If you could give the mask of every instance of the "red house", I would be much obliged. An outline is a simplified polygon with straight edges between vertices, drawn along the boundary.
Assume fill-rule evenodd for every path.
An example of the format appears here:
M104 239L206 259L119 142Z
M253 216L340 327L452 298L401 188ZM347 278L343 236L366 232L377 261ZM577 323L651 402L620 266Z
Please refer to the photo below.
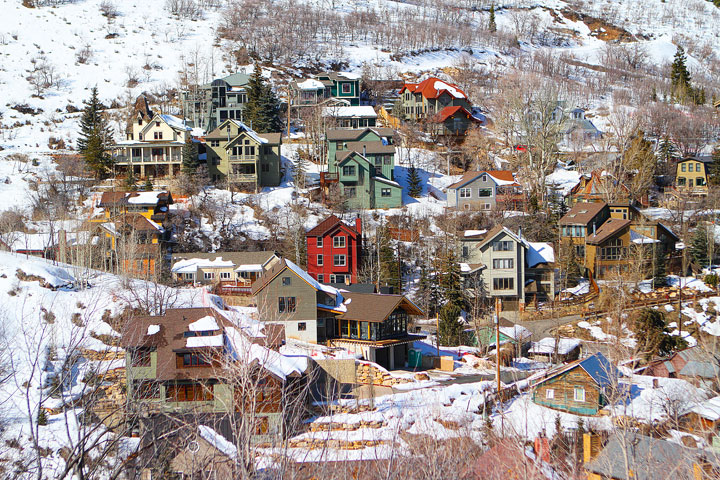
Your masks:
M357 276L361 250L361 220L357 217L354 227L347 224L333 214L315 227L306 233L307 245L307 272L320 283L357 283Z

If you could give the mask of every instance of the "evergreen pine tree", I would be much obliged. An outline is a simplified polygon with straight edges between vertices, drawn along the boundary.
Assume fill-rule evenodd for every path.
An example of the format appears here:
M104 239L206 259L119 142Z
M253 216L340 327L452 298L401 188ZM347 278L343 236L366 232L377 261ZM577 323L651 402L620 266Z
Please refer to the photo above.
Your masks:
M270 85L266 85L261 73L260 65L256 64L254 70L248 82L247 94L248 100L243 113L244 122L255 131L261 133L276 132L282 130L282 123L280 117L280 109L279 102Z
M653 251L654 258L653 263L654 263L653 274L653 289L667 285L666 264L666 255L664 249L656 244L654 244Z
M576 252L575 246L571 244L565 245L566 249L566 263L565 261L566 268L565 273L567 281L567 287L570 288L577 286L579 278L582 276L582 270Z
M147 177L143 187L144 192L145 191L152 191L154 187L150 177Z
M465 298L462 286L462 278L459 264L455 254L452 250L448 250L442 261L442 272L440 275L440 287L443 298L446 304L451 304L461 309L465 308L466 304Z
M45 426L49 423L48 422L47 414L44 408L39 408L37 416L37 425L41 426Z
M463 325L459 320L461 309L456 305L449 303L440 308L438 323L438 341L441 346L456 346L460 345L462 339Z
M664 136L660 143L659 148L659 152L661 160L668 164L674 159L679 158L679 154L675 146L668 136Z
M303 154L299 154L293 169L293 177L296 189L305 188L305 183L307 167L307 162Z
M706 267L708 264L708 233L706 227L703 225L699 225L695 230L691 241L690 252L691 257L698 267Z
M676 99L681 101L692 95L691 78L686 65L686 58L684 50L682 46L678 46L671 68L671 78L672 94Z
M138 189L137 181L132 171L129 171L124 181L124 189L127 191L137 191Z
M80 134L78 140L78 150L83 156L88 167L95 173L96 177L101 178L110 174L112 167L112 158L107 152L107 147L112 138L112 134L103 111L103 107L98 98L96 86L91 91L91 96L89 100L85 101L85 107L80 122Z
M388 231L387 227L380 227L378 232L380 243L379 257L380 269L380 277L383 284L394 288L395 293L401 293L400 265Z
M192 176L196 174L199 163L198 158L198 149L196 144L189 138L183 146L182 149L182 158L181 169L182 173L188 176Z
M720 147L717 147L713 152L713 162L708 165L708 180L711 185L720 185Z
M496 32L497 29L495 17L495 10L494 3L492 3L490 8L489 15L489 19L488 30L492 33Z
M408 170L408 193L410 197L416 198L421 196L422 190L421 179L417 170L413 163Z

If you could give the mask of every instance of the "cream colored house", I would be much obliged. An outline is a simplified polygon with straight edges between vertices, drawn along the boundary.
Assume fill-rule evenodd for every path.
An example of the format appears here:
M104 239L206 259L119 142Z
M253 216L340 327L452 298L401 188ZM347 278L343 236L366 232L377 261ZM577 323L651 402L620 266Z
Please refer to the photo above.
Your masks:
M191 139L191 128L187 126L183 120L175 116L164 114L153 114L151 110L147 107L143 109L138 109L126 132L126 140L117 143L109 148L117 170L127 170L132 172L136 178L154 178L171 177L180 173L182 157L182 149L186 142Z
M205 253L177 253L173 255L173 263L171 271L175 280L185 283L202 284L208 285L221 283L248 287L268 269L272 267L279 259L275 252L269 251L261 251L257 252L227 252Z

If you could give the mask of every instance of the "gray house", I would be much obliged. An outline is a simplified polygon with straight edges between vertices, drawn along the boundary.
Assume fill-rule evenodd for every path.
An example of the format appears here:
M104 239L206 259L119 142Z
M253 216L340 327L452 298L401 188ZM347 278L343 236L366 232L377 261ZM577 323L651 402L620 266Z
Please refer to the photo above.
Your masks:
M190 125L194 127L198 127L208 132L214 129L224 121L230 119L243 120L243 110L247 101L247 87L250 77L243 73L236 73L222 78L216 79L210 83L196 87L181 94L184 115Z
M466 172L460 180L447 188L447 207L456 209L489 211L499 209L517 210L522 208L524 198L522 186L516 181L512 172L508 171L476 171L474 172Z
M466 292L471 296L483 296L502 299L504 310L523 310L526 304L535 301L545 301L554 298L555 293L554 282L554 251L551 244L538 242L530 242L506 228L499 225L487 232L481 231L468 231L462 240L461 272L464 278Z

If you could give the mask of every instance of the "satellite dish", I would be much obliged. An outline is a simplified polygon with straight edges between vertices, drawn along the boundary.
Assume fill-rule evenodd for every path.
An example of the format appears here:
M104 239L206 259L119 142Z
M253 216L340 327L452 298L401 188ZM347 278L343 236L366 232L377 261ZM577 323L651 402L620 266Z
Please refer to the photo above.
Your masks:
M196 441L190 441L187 448L193 454L198 452L200 447L199 443Z

